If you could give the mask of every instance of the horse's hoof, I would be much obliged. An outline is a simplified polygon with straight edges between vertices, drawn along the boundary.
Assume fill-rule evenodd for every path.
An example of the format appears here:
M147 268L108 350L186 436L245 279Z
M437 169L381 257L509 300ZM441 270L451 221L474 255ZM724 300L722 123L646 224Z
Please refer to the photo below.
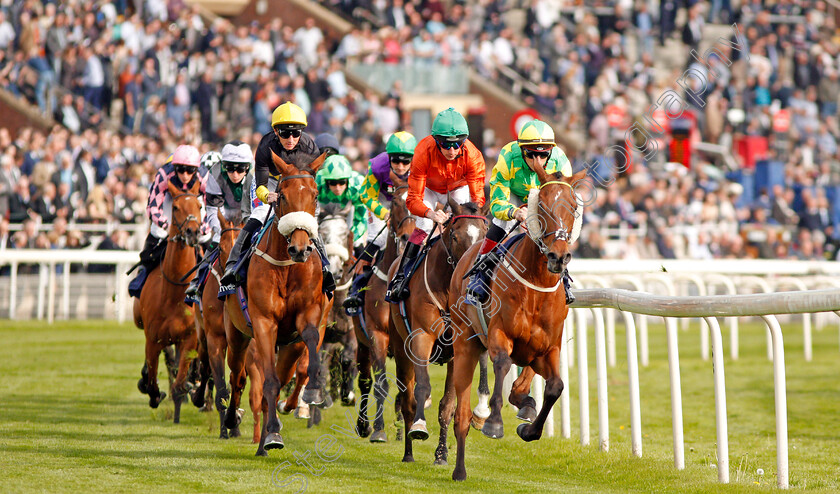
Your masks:
M486 418L482 418L477 416L473 413L470 424L476 430L481 431L486 421Z
M268 455L267 451L264 450L266 449L258 449L258 450L255 455L255 456L262 457L267 457ZM259 440L255 441L258 442L258 441Z
M304 403L311 405L321 405L324 401L322 390L318 388L313 389L305 388L302 394L302 399Z
M516 430L518 436L525 441L530 442L536 440L540 438L539 434L534 435L527 432L534 426L532 424L524 423L518 426Z
M447 460L444 458L436 458L434 462L432 463L436 466L447 466L448 464Z
M517 414L517 418L521 420L526 422L531 423L536 419L537 414L536 409L530 406L525 407L520 409Z
M355 404L355 395L353 391L351 391L346 397L342 397L341 402L342 406L347 406L347 407L356 405Z
M323 409L327 409L331 408L334 404L334 401L332 397L328 394L327 394L323 403L318 406Z
M371 443L386 443L387 441L387 434L383 431L379 430L381 431L376 431L371 435L370 440Z
M289 409L286 409L285 405L285 401L280 401L277 405L277 412L284 415L288 415L293 410Z
M226 428L222 427L219 439L223 439L225 440L229 439L229 437L228 432Z
M455 481L464 481L466 478L466 473L465 468L460 467L456 467L454 471L453 470L452 479Z
M295 418L302 419L310 419L310 407L306 404L302 402L295 410L294 414Z
M245 411L241 409L235 409L229 407L226 411L224 422L224 426L229 429L233 429L239 426L241 422L242 414Z
M279 433L269 433L265 441L264 446L265 450L279 449L283 449L285 446L281 436Z
M504 427L502 421L496 422L485 421L484 425L482 426L481 431L485 436L494 439L501 439L504 435Z
M166 392L160 392L158 396L156 397L150 397L149 402L149 406L154 409L158 408L159 404L164 400L166 396Z
M191 390L189 392L192 404L197 408L202 409L205 405L205 397L204 393L200 393L196 390Z
M235 438L240 437L241 435L241 433L238 427L231 429L230 430L230 437Z
M148 389L146 385L145 380L142 378L138 380L137 386L139 391L143 394L148 394Z
M429 409L432 405L432 401L430 396L429 398L427 398L424 404L424 409Z
M413 440L417 440L424 441L428 439L429 435L426 425L424 420L417 420L411 427L408 433L408 437Z
M362 426L361 424L357 424L356 429L357 434L362 438L366 438L371 435L372 431L372 427L368 424L363 427Z
M491 411L488 406L477 405L473 410L473 416L482 420L482 422L490 416Z
M413 455L405 455L402 460L402 462L408 463L412 463L415 462Z

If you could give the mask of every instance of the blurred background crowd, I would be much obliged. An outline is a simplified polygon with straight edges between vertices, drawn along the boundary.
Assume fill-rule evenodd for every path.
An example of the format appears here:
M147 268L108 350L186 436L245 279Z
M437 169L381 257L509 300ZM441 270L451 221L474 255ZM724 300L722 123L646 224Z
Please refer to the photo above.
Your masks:
M14 136L0 127L0 248L140 248L130 230L113 225L134 224L143 229L148 189L155 172L176 145L186 141L206 152L231 139L242 139L253 147L270 127L271 110L291 99L308 113L310 134L334 133L355 169L365 174L369 158L384 150L383 138L398 129L412 130L399 82L384 95L352 89L344 76L347 63L467 65L506 89L513 79L526 82L515 95L555 124L577 168L602 156L668 90L689 91L675 83L687 68L704 73L709 85L691 87L694 97L685 99L693 127L691 139L732 149L760 142L762 159L777 162L780 178L755 192L746 189L739 170L756 167L755 159L736 152L734 170L727 170L710 156L696 155L689 168L678 163L666 146L654 157L632 152L632 166L600 191L586 212L584 231L576 250L579 258L744 258L837 259L840 171L838 104L840 100L840 35L824 1L794 0L633 1L511 0L319 0L357 26L341 39L329 40L313 19L295 30L278 17L265 24L235 25L221 17L210 22L183 1L147 0L143 2L79 0L58 2L0 0L0 86L52 116L58 124L48 132L26 129ZM656 67L654 56L667 46L686 56L710 26L716 26L732 44L718 43L720 56L671 68ZM489 135L482 142L489 171L507 137ZM790 118L790 128L781 133L775 125L780 109ZM521 22L508 22L512 8L522 14ZM90 235L88 225L107 225ZM737 22L740 39L730 26Z

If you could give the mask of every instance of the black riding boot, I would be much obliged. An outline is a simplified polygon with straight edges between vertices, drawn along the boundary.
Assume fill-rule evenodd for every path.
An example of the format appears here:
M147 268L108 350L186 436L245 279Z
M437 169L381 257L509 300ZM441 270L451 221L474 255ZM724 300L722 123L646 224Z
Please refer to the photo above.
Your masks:
M367 285L373 273L372 266L379 249L375 244L371 244L364 249L359 259L361 267L361 273L355 276L347 297L342 305L346 309L357 308L362 306L364 302L364 298L360 294L361 290Z
M475 262L476 269L469 282L466 291L466 300L472 304L476 301L480 304L486 303L490 294L490 279L493 269L498 265L500 258L495 252L491 251L478 257Z
M203 258L199 261L199 265L201 266L185 291L185 303L189 304L198 303L198 294L202 279L206 279L205 275L209 267L210 259L216 252L216 247L209 245L205 249Z
M396 303L406 299L410 294L407 285L408 277L406 271L406 267L413 264L421 249L420 245L409 242L406 247L401 260L399 267L396 272L394 278L390 283L386 292L385 300L390 303Z
M241 256L242 251L250 248L252 235L262 227L262 222L251 217L240 232L226 262L224 274L220 280L220 285L223 286L235 284L241 281L235 272L235 268Z
M322 290L324 293L331 294L335 291L336 286L333 274L329 271L329 261L327 257L326 251L322 241L317 237L312 239L313 244L321 259L323 280L322 283Z
M570 285L573 281L568 272L569 271L565 269L563 277L563 283L565 291L566 303L568 305L572 304L576 300L574 296L571 291L571 285Z

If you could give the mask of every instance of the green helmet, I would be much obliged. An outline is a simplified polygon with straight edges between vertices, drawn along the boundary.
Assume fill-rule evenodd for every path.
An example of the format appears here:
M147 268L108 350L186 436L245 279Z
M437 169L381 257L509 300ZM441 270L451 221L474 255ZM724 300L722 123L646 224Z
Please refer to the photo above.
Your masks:
M413 155L417 142L415 137L410 132L400 131L392 134L388 140L386 146L386 152L389 154L402 154Z
M352 168L350 163L343 155L332 155L327 158L322 168L322 178L325 180L332 180L349 179L352 174Z
M443 137L447 140L463 140L468 136L469 132L467 123L463 116L452 107L442 111L436 116L431 129L431 134L436 137Z

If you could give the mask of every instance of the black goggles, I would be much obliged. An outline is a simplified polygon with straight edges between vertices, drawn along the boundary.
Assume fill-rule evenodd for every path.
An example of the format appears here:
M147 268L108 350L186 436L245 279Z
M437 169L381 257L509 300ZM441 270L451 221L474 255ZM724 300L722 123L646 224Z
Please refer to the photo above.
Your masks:
M410 164L412 160L412 156L408 155L389 155L390 161L393 163Z
M536 151L525 148L523 148L523 153L525 157L531 159L536 158L540 158L547 159L551 156L551 151Z
M197 171L197 167L186 165L174 165L174 169L177 174L182 174L186 173L192 175L196 173Z
M346 185L348 184L348 179L329 179L324 182L329 186L333 186Z
M232 172L243 173L249 171L250 167L250 163L248 163L223 162L223 169L227 172L234 173Z
M460 149L464 143L466 139L451 141L434 138L438 146L444 149Z
M286 129L288 130L278 130L278 134L280 138L285 139L289 139L287 138L293 137L297 138L301 136L302 132L302 131L298 129L290 130Z

